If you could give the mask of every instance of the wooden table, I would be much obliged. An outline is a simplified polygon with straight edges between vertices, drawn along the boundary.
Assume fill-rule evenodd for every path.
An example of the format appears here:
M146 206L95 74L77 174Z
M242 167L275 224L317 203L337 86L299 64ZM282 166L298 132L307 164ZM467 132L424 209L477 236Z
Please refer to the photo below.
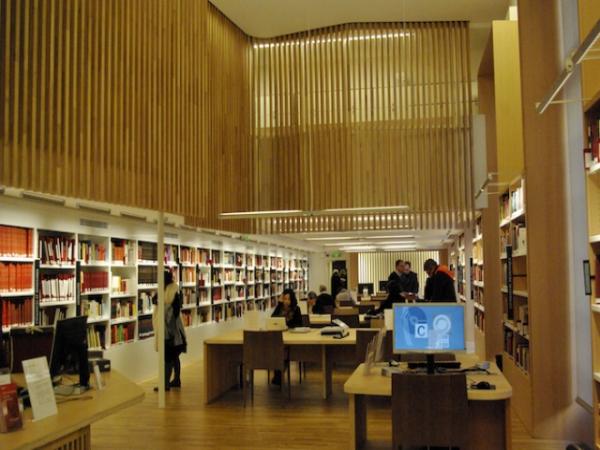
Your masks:
M32 422L32 410L29 408L24 411L24 424L22 429L17 431L0 435L0 449L4 450L47 449L78 449L87 450L91 448L90 437L90 424L142 401L145 392L137 385L114 370L108 373L102 373L106 388L100 392L93 389L80 396L58 397L60 399L71 399L80 398L77 400L58 402L58 414L36 422ZM12 377L14 383L24 387L24 378L21 373Z
M291 361L315 362L321 363L322 373L322 396L326 399L331 394L332 377L331 370L333 362L354 362L356 358L356 329L349 329L349 335L342 339L336 339L331 336L321 336L319 329L312 329L307 333L301 333L283 332L284 345L288 347ZM239 367L243 359L243 330L236 330L204 341L205 402L209 403L215 400L239 383Z
M510 399L512 395L512 388L504 376L495 364L490 364L490 375L483 373L467 373L467 386L474 382L486 381L496 386L495 390L468 390L470 417L469 416L470 450L510 450L511 443ZM392 393L391 377L381 375L382 365L374 366L368 375L364 374L363 363L354 372L344 385L344 390L349 396L351 428L351 449L359 449L366 442L367 418L367 397L372 396L391 397ZM463 368L474 365L478 360L476 355L468 354L456 355Z

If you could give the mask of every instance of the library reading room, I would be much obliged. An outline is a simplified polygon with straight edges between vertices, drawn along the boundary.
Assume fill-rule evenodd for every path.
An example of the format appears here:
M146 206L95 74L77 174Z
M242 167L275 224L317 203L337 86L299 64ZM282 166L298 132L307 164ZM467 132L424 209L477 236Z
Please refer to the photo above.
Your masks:
M0 0L0 450L340 449L399 450L600 450L600 0Z

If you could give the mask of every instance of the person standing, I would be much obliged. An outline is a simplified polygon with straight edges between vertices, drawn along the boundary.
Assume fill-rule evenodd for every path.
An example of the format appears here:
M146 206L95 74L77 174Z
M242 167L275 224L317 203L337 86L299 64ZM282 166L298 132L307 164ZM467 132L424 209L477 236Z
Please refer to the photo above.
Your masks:
M454 285L454 280L452 274L446 265L440 266L434 259L427 259L424 264L424 269L428 276L425 288L425 300L432 302L456 302L456 295Z
M182 299L178 285L174 282L173 275L170 271L164 271L164 324L165 332L164 336L165 342L165 390L168 391L172 387L177 388L181 387L181 366L179 358L180 354L187 351L187 343L185 331L180 315L182 304ZM158 351L158 335L156 331L159 325L158 312L156 305L153 310L153 315L152 320L155 333L155 350ZM174 372L174 377L171 382L171 376ZM155 387L155 392L159 389ZM157 301L155 296L154 301Z
M408 261L404 261L404 269L402 277L403 279L403 290L402 295L404 298L412 300L417 298L419 290L419 283L417 274L411 270L411 263Z
M334 269L332 274L331 281L331 294L333 298L335 298L337 294L342 288L342 280L338 269Z
M404 274L404 261L399 259L400 260L396 260L395 265L395 270L391 272L389 276L388 277L388 283L392 281L401 281L402 278Z

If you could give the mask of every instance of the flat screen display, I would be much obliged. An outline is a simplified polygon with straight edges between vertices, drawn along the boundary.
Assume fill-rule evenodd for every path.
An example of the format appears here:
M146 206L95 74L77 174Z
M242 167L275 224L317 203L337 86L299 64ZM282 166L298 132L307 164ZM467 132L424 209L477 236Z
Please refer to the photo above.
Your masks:
M427 304L394 304L393 315L394 324L393 339L394 353L417 351L423 352L464 351L465 347L464 306L456 303L431 303Z

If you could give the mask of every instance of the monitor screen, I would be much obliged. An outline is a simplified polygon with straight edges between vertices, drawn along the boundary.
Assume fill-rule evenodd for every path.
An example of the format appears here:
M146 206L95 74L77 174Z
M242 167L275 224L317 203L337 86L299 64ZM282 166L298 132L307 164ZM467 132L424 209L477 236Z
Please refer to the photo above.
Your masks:
M414 351L426 352L447 351L465 351L464 305L451 303L430 303L428 304L394 304L393 308L394 322L393 339L394 353Z
M358 286L358 292L361 296L363 294L364 290L367 290L369 295L373 295L374 293L374 288L373 283L359 283Z

